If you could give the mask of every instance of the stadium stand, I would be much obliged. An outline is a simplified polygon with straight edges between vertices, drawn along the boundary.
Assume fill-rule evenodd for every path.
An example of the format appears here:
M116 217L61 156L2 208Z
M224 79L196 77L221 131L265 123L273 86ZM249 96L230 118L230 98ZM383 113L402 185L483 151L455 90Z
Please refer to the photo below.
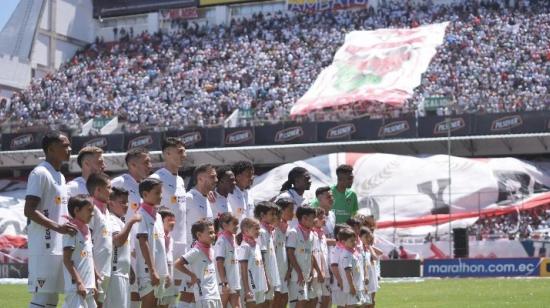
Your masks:
M405 114L425 115L424 102L435 97L444 97L455 102L455 113L497 113L518 111L547 110L550 103L548 88L550 84L550 3L543 1L516 1L515 7L506 7L498 1L466 1L452 6L432 4L428 1L414 6L402 1L386 1L376 10L358 10L292 16L280 13L269 16L260 14L247 19L233 20L230 25L207 28L185 22L178 25L178 30L172 33L138 34L128 31L115 42L106 43L99 39L76 55L56 72L42 79L33 80L29 88L13 96L10 108L3 116L23 125L71 123L77 125L97 116L118 115L122 121L127 120L126 130L131 132L150 127L161 130L191 126L219 125L223 119L237 109L252 113L251 117L259 121L277 122L288 118L290 106L305 93L323 67L329 65L336 50L342 44L345 33L360 29L367 30L390 27L405 27L443 21L451 21L445 41L430 65L412 99L401 110L388 110L381 105L370 105L365 110L345 108L336 112L321 114L312 113L307 120L321 121L367 115L372 118L395 117Z

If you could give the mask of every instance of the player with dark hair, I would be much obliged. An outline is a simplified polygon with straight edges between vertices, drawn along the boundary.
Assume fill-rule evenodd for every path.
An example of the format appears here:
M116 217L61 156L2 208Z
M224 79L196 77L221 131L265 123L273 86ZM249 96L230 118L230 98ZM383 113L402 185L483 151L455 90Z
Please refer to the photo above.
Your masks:
M68 196L65 178L60 171L62 164L69 160L71 149L69 139L58 131L52 131L46 133L42 141L42 148L45 154L45 160L36 166L29 175L28 180L24 210L25 216L29 219L28 232L28 247L29 257L28 264L29 272L28 287L33 296L30 303L30 307L37 307L56 306L58 301L58 294L64 290L62 261L63 255L62 238L63 234L76 234L77 227L72 223L64 223L63 217L68 214L67 204Z
M234 163L231 168L235 178L236 185L234 190L228 197L228 202L232 210L233 215L237 217L241 221L246 217L253 217L253 201L249 197L249 189L251 188L254 178L254 167L252 163L248 161L239 161Z

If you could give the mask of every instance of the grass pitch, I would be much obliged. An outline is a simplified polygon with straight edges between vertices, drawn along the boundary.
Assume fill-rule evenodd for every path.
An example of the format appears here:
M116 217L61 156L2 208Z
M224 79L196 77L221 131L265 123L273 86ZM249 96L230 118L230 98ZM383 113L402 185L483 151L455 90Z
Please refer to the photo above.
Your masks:
M376 296L377 307L389 307L393 308L404 307L462 307L550 307L550 279L540 278L533 279L453 279L427 280L416 282L390 283L383 283L380 291ZM11 308L28 307L30 296L25 285L0 285L0 308ZM61 307L62 299L60 299L59 307Z

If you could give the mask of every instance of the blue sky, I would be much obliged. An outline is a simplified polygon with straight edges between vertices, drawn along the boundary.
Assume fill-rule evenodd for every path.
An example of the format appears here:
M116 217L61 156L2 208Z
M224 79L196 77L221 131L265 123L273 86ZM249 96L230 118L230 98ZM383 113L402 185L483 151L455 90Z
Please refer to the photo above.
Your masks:
M1 0L1 3L2 9L0 9L0 30L2 29L7 22L12 13L16 7L20 0Z

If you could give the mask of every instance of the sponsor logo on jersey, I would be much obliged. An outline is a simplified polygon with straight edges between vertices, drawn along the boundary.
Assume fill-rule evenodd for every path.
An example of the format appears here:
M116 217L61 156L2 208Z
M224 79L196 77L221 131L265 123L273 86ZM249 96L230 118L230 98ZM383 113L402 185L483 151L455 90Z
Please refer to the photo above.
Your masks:
M237 144L241 144L249 141L253 139L253 134L251 130L249 129L245 129L247 130L241 130L228 134L225 139L225 144L233 145Z
M17 137L11 140L10 147L12 150L24 148L34 142L34 138L32 134L26 134Z
M508 116L497 119L492 122L491 129L493 131L507 130L516 127L523 125L523 121L520 115L514 115L512 116Z
M137 137L135 138L130 140L128 146L129 149L141 147L146 147L152 144L153 144L153 140L152 136L148 135L146 135L144 136Z
M441 134L446 133L450 130L451 132L454 131L461 129L465 127L465 122L463 118L454 118L456 119L446 120L435 124L433 133L436 134Z
M404 132L409 130L410 128L408 121L395 121L397 122L392 122L381 127L378 134L379 137L394 136L398 135Z
M275 142L286 142L302 137L304 134L303 128L298 126L299 127L293 127L284 129L277 132L275 136Z
M38 277L37 282L40 288L42 288L44 286L46 279L43 279L39 278Z
M326 135L326 139L337 139L350 136L354 133L356 132L356 128L354 124L350 123L346 123L348 124L343 124L333 127L328 130Z

